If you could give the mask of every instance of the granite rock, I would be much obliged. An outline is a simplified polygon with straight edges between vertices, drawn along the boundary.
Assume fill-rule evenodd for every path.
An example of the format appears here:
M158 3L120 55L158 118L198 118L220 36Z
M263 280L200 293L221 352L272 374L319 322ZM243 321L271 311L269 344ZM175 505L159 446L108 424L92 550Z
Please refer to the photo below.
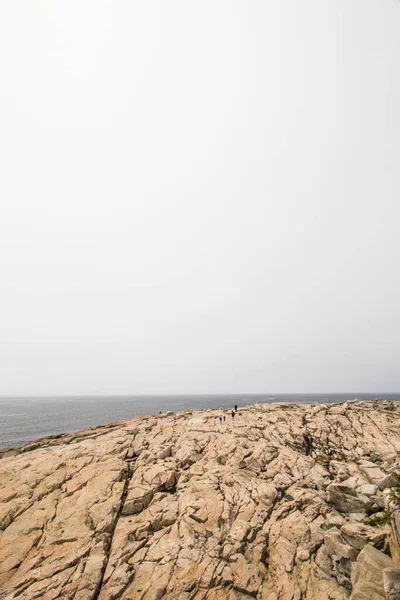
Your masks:
M143 600L346 600L353 589L353 598L361 600L368 589L378 598L383 586L381 573L378 593L367 572L370 564L379 571L392 566L389 558L379 551L388 530L376 531L362 524L374 506L385 503L381 488L400 452L400 412L380 403L355 401L336 405L271 404L240 408L235 420L219 423L217 411L190 411L137 418L108 426L39 440L24 447L0 451L0 594L10 600L112 600L116 599Z

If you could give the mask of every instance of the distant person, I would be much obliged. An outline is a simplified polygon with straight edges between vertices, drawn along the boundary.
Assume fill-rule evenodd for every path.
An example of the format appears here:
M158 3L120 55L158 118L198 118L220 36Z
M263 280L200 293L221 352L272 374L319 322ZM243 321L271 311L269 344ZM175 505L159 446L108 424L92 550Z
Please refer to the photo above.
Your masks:
M235 412L232 408L231 417L232 415L232 421L234 421L235 416Z
M220 423L222 424L222 421L223 417L222 413L218 413L220 414L218 415Z
M234 407L235 413L236 413L238 409L238 407L236 403Z

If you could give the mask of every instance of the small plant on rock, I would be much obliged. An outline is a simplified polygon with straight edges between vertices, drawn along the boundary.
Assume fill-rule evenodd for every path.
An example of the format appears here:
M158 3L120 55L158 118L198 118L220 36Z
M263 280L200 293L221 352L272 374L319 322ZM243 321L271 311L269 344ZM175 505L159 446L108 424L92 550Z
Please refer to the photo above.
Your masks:
M373 515L364 521L364 524L369 526L376 527L381 527L391 523L391 516L389 512L385 510L385 511L377 513Z
M391 488L389 496L390 501L396 504L399 504L400 500L400 486L396 486L392 488Z
M396 478L399 484L391 488L389 496L390 501L394 504L399 504L400 502L400 473L393 473L393 474Z

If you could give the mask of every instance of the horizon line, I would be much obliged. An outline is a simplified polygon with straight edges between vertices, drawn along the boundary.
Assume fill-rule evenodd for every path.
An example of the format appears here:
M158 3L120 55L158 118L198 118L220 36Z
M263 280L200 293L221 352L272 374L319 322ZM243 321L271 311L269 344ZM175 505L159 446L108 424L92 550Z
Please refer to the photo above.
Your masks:
M326 391L314 392L301 391L301 392L225 392L208 393L195 393L191 392L185 393L104 393L97 394L95 393L81 394L37 394L29 395L25 394L21 395L0 395L0 399L8 398L13 399L18 399L29 398L33 399L40 398L105 398L114 397L118 398L141 397L174 397L197 396L207 397L218 396L262 396L269 395L273 396L288 395L336 395L347 394L351 395L356 394L371 395L400 394L400 390L396 391L375 391L371 392L365 391L350 391L330 392Z

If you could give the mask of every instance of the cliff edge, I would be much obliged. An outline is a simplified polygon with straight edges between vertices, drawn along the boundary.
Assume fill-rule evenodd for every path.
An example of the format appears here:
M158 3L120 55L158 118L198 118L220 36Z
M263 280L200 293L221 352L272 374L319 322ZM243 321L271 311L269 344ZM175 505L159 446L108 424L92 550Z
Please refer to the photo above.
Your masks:
M383 513L389 490L400 483L395 472L400 471L400 404L352 401L337 405L270 404L241 408L233 421L226 411L226 421L219 423L218 411L205 410L138 418L73 434L51 437L20 448L0 452L0 593L9 600L111 600L115 599L146 600L342 600L385 599L382 573L394 567L389 544L389 525L374 527L363 524L369 516Z

